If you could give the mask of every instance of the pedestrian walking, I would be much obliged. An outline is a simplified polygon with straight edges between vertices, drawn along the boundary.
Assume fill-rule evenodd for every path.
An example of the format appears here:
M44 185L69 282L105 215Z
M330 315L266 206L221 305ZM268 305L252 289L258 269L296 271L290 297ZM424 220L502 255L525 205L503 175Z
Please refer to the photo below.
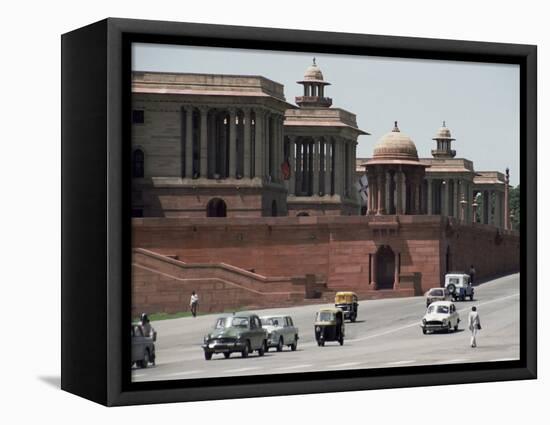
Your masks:
M190 300L190 304L191 312L193 317L196 317L199 299L199 298L195 291L192 291L192 294Z
M142 313L140 319L140 325L142 329L144 337L153 337L153 335L155 331L151 324L150 325L150 320L147 315L146 313Z
M473 265L471 265L470 268L469 273L471 286L472 285L474 284L474 279L476 271Z
M469 313L468 320L468 326L471 333L471 342L470 344L473 349L477 346L476 337L479 330L481 330L481 327L479 315L475 306L473 306L471 310L473 310Z

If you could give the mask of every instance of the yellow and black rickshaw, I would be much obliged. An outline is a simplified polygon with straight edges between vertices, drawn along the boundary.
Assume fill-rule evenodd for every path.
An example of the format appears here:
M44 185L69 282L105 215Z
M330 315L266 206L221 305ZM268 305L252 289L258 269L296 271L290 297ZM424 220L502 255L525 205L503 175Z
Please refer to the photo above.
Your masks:
M344 319L348 319L352 322L355 322L357 317L358 311L358 298L355 292L337 292L335 296L335 307L341 309L344 315Z
M335 308L325 308L318 311L315 318L315 322L314 326L315 336L318 346L324 346L326 341L338 341L342 346L344 343L344 318L342 310Z

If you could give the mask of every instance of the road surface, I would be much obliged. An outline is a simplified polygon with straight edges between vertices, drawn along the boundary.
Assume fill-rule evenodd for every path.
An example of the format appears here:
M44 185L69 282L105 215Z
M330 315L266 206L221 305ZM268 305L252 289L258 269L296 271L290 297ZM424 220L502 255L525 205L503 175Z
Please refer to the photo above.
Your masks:
M475 298L473 302L467 301L456 303L461 319L458 333L439 333L423 335L419 324L425 312L425 298L417 297L360 301L357 323L346 323L346 342L342 347L336 342L329 342L323 347L318 347L314 337L313 321L316 311L327 304L254 311L260 315L279 314L290 315L299 329L299 342L297 351L292 352L287 347L279 353L272 349L261 358L255 353L244 359L234 352L228 360L221 354L215 354L210 362L205 360L201 346L204 336L214 324L217 314L159 321L152 323L158 334L156 345L157 360L155 365L145 369L132 369L133 381L145 381L304 372L346 369L378 368L406 366L513 360L519 359L519 274L513 274L487 282L475 288ZM478 333L478 348L471 348L469 344L470 332L466 329L468 313L473 305L477 305L483 329Z

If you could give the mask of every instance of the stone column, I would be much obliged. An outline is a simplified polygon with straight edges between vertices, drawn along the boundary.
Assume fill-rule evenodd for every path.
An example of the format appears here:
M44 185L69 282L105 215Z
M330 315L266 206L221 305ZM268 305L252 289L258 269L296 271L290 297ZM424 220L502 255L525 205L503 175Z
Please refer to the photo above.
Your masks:
M296 156L296 176L295 180L296 180L295 194L301 195L302 189L303 180L302 169L303 158L302 153L302 144L299 138L295 136Z
M245 178L251 178L251 116L251 112L250 108L245 108L243 112L244 112L244 160L243 173Z
M393 289L396 290L400 289L399 288L399 265L400 259L399 252L395 252L395 257L394 278Z
M433 191L432 186L433 182L432 179L427 179L427 212L428 216L433 214Z
M201 121L200 130L200 169L199 173L201 178L208 178L208 143L207 124L208 108L203 105L200 109L200 117Z
M186 114L185 145L185 176L188 178L193 178L193 108L190 106L186 106L185 109Z
M296 169L295 148L295 144L296 136L289 136L289 159L290 171L289 186L289 190L288 194L292 196L295 195L296 175Z
M400 168L399 170L397 170L395 174L396 184L396 214L398 215L402 215L403 213L403 197L402 195L403 191L404 177L403 172Z
M274 163L275 161L274 172L276 181L282 182L282 177L281 166L283 154L283 149L282 136L283 134L282 129L282 118L279 114L274 116L275 136L275 148Z
M442 208L442 215L447 216L449 215L449 179L444 179L443 182L444 182L444 186Z
M384 204L385 196L385 174L383 170L380 170L377 174L377 178L378 198L378 202L377 215L381 215L385 214Z
M263 178L264 174L264 170L263 161L264 155L263 151L264 141L263 133L264 125L264 121L263 114L261 110L257 109L255 112L255 168L255 177Z
M236 133L236 108L230 108L229 111L229 178L236 178L237 158Z
M511 229L510 215L509 206L509 170L510 169L506 168L505 178L504 193L504 229L508 230Z
M333 169L334 177L334 193L340 195L341 199L343 198L342 189L342 164L341 145L338 139L336 139L334 145L334 171Z
M497 191L495 193L495 225L500 228L503 228L502 211L502 199L501 192Z
M489 202L487 205L487 213L489 216L489 224L492 226L496 225L495 224L495 216L493 207L494 205L494 195L495 191L490 189L489 194Z
M332 159L331 144L331 140L324 139L325 147L325 195L330 196L332 191L332 177L331 179L332 171Z
M313 164L313 195L318 197L319 193L319 183L320 165L319 144L319 140L314 140L313 145L314 143Z
M377 259L377 252L373 253L371 259L372 259L371 270L371 280L370 285L373 289L377 290L377 281L376 283L377 277L376 278L377 272L377 265L376 267Z

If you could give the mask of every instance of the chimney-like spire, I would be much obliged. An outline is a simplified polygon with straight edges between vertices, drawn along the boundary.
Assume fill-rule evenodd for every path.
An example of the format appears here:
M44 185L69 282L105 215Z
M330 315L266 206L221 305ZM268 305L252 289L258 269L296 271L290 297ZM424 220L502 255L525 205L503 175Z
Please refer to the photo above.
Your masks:
M394 127L392 131L393 132L400 132L399 128L398 127L398 122L396 121L394 121Z

